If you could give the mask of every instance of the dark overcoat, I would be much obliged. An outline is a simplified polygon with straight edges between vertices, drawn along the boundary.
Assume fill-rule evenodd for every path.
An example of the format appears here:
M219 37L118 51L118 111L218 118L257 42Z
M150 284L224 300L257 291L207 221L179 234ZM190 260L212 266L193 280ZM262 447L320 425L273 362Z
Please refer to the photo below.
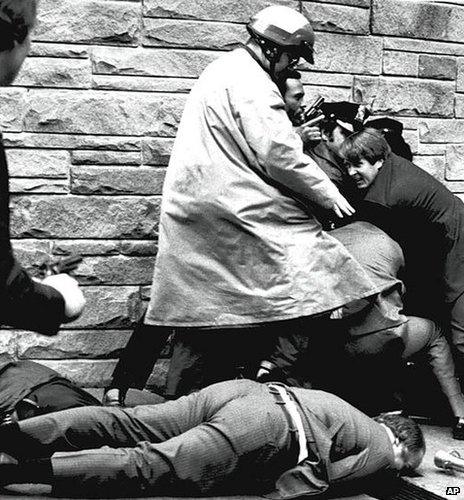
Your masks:
M405 272L403 278L407 290L406 306L410 314L430 316L431 310L436 310L436 303L452 304L464 291L464 203L440 182L422 169L407 160L392 153L388 156L371 186L365 191L363 200L358 207L358 218L372 223L382 229L400 244L405 256Z

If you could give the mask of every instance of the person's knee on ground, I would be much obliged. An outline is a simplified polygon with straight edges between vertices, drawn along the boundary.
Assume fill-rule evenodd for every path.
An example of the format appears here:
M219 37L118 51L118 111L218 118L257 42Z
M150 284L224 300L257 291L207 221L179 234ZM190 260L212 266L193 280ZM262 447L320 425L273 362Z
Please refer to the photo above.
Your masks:
M84 308L86 301L77 281L67 274L59 274L46 277L41 283L49 286L53 288L61 294L64 300L65 305L64 314L64 322L71 322L78 318L81 314Z
M429 363L438 382L442 392L446 397L450 407L456 419L453 425L453 436L457 439L464 439L464 397L458 379L450 345L444 335L442 327L430 320L414 317L410 317L407 326L407 335L405 335L406 345L403 357L408 358L421 351L426 351Z

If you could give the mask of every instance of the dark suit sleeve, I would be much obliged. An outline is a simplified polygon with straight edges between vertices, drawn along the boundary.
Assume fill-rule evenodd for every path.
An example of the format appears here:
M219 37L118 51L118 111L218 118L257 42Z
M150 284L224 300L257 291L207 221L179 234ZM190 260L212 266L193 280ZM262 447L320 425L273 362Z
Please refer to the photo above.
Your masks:
M18 263L14 262L6 283L6 291L1 303L3 311L0 319L1 323L13 327L37 332L46 335L55 335L58 331L65 318L65 303L61 294L53 288L47 285L34 281Z
M34 281L22 267L18 264L14 258L10 240L9 189L9 178L6 157L0 136L0 323L9 326L29 330L48 335L56 334L64 318L64 300L60 293L51 287Z
M392 231L392 221L393 223L392 209L385 205L373 201L363 200L357 204L355 216L357 220L369 222L370 223L381 229L388 234L391 235Z

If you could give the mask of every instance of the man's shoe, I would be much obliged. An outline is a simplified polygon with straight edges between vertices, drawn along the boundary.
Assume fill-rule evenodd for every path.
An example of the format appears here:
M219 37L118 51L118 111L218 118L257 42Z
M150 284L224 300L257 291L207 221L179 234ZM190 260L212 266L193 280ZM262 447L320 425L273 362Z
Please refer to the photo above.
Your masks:
M5 467L10 466L17 466L18 464L18 460L17 460L11 456L4 452L0 452L0 471L4 469Z
M4 486L16 483L17 481L19 466L18 460L4 452L0 452L0 486Z
M459 440L464 440L464 417L457 417L454 425L452 431L453 438Z
M125 407L125 394L122 390L118 388L113 387L111 388L107 388L104 393L102 400L102 404L105 406L116 407Z

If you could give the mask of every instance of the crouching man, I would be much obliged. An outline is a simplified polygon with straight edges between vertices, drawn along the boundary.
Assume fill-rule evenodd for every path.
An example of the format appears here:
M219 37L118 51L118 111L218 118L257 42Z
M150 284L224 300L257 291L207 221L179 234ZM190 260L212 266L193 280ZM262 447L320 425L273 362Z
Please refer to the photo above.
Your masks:
M375 421L336 396L325 392L266 384L243 379L218 383L175 401L126 409L103 407L88 407L68 410L28 419L12 425L0 427L0 440L4 453L0 454L0 477L4 484L35 482L52 485L56 495L124 496L146 494L195 495L216 494L270 494L274 499L321 494L330 487L367 477L381 470L401 471L418 467L426 450L421 430L412 420L396 415L382 415Z
M85 301L76 281L65 273L51 276L40 282L30 278L24 269L15 261L10 240L9 195L9 178L7 164L2 142L0 136L0 311L0 323L13 327L36 331L43 334L55 334L62 323L76 319L82 312ZM0 86L5 86L12 83L28 52L30 44L29 33L35 21L36 13L36 0L0 0Z
M349 174L355 182L363 200L358 207L358 217L374 224L399 243L405 258L405 273L403 278L408 294L405 306L407 313L427 317L437 316L449 331L449 337L454 349L457 370L463 386L464 376L464 203L437 180L416 165L392 153L388 144L380 133L373 129L368 128L349 137L342 146L341 155L347 161Z

